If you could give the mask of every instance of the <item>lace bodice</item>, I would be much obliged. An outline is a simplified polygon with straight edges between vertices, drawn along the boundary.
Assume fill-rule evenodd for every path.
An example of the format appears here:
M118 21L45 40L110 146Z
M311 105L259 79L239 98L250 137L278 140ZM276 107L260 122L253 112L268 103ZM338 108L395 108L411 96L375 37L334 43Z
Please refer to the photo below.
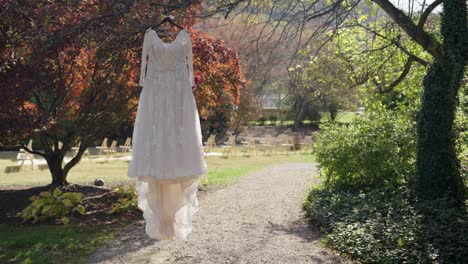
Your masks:
M187 70L188 72L190 87L194 86L193 61L193 57L191 41L189 32L184 29L180 31L172 42L167 43L162 40L153 29L150 28L146 30L143 43L142 58L140 78L139 85L144 86L145 80L150 79L155 79L163 72L170 71Z

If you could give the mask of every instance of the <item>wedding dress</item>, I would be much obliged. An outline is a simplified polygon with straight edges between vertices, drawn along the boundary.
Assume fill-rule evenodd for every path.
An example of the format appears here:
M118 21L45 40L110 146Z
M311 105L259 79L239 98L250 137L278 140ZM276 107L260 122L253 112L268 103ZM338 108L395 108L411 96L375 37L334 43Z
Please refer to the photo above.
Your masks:
M150 237L160 239L186 239L188 234L192 231L192 217L198 210L197 191L200 177L207 172L207 166L204 158L199 117L196 103L192 91L194 83L192 46L189 31L181 30L172 42L167 43L162 40L153 29L148 29L145 33L143 44L140 80L139 84L143 87L139 101L133 134L132 155L128 170L128 176L136 179L136 189L138 196L138 206L142 210L146 225L146 232Z

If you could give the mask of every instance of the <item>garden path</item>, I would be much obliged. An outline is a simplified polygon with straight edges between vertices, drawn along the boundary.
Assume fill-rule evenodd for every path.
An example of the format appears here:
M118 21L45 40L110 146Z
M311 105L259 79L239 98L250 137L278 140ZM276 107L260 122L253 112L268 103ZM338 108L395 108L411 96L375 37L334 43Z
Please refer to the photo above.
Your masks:
M200 210L194 218L193 226L194 230L187 241L159 241L147 238L142 221L130 226L118 235L115 241L99 250L89 258L89 263L201 263L346 263L346 261L320 245L318 229L307 222L302 210L302 203L311 184L317 181L316 163L288 163L268 167L244 177L236 183L208 194L199 200Z

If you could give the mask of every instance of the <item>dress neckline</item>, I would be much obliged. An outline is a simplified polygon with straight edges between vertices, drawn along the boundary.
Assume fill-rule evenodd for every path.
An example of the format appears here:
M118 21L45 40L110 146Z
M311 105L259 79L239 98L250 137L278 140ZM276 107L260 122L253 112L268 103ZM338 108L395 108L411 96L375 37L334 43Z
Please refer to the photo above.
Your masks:
M164 42L160 37L156 31L154 29L150 28L150 30L152 30L156 36L163 44L168 46L173 44L178 38L181 32L186 31L186 29L183 29L178 32L176 36L173 40L174 41L168 42Z

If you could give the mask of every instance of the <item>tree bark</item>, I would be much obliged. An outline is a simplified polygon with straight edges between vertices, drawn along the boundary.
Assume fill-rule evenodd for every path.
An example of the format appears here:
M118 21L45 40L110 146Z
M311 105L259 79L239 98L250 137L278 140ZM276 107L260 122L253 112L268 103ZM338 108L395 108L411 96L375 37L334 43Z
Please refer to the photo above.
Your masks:
M58 155L57 156L55 152L47 159L48 166L52 176L52 180L51 184L56 186L58 185L59 186L68 185L67 178L68 171L64 171L62 167L63 157L64 156Z
M334 122L336 121L336 117L337 117L338 110L335 104L331 103L330 102L328 109L328 113L329 111L331 121Z
M460 175L460 165L457 157L455 140L457 135L454 126L455 113L458 102L458 94L461 84L467 59L468 32L467 27L467 12L465 0L443 0L444 11L442 15L442 21L441 30L443 38L442 48L443 52L441 56L436 58L431 66L423 82L424 90L422 98L422 107L418 116L417 125L417 144L416 175L414 188L415 194L419 201L429 201L448 196L463 202L464 196L464 185Z
M299 104L298 102L298 107L296 110L296 116L294 122L294 129L297 130L298 130L300 126L303 119L304 114L306 105L306 100L302 100Z
M423 30L422 29L425 23L421 23L421 25L417 25L413 22L411 18L407 16L404 12L397 8L388 0L372 0L377 4L391 17L393 21L399 25L410 37L428 52L435 57L441 56L440 43L431 35Z

